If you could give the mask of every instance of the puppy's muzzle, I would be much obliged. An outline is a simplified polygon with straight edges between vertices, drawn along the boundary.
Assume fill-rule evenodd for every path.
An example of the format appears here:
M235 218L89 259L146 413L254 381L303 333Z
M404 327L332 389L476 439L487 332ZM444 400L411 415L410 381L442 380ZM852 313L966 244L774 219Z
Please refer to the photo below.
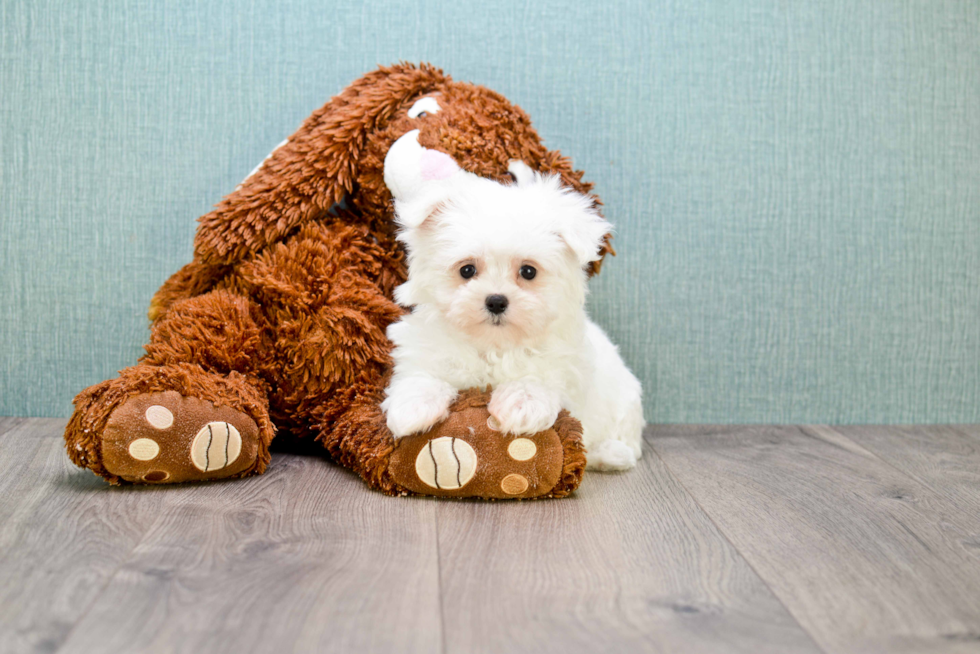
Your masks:
M498 316L504 313L508 305L508 300L506 296L497 294L486 296L485 305L488 311L495 316Z

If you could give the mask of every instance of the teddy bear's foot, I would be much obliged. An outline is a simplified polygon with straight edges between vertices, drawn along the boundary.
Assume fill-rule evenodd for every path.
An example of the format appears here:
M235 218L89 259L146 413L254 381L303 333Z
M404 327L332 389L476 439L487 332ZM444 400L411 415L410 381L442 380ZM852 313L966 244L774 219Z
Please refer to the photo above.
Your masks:
M408 491L424 495L513 499L566 495L579 485L585 465L584 449L581 444L581 425L564 411L553 427L529 436L515 436L500 432L486 407L490 394L470 391L462 395L453 407L450 417L426 433L403 437L397 440L389 462L389 472L396 483Z
M122 404L111 413L102 435L102 462L108 472L130 482L139 483L172 483L224 478L240 475L254 468L259 450L259 430L255 422L246 414L226 406L217 407L208 401L192 397L185 397L173 390L138 394Z

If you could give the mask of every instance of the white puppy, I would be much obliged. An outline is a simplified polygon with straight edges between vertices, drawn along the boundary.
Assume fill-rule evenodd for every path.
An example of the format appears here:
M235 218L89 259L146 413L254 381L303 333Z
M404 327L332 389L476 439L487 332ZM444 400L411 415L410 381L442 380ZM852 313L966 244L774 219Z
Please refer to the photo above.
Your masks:
M622 470L633 467L641 453L642 408L640 383L628 369L604 332L586 317L587 263L596 260L603 238L611 227L595 210L589 198L561 186L559 177L542 177L518 161L509 166L518 183L508 186L462 171L449 156L420 147L416 131L399 138L385 160L385 180L394 197L399 238L408 249L409 280L396 290L396 301L414 310L387 329L394 346L394 372L382 407L395 438L427 430L445 418L459 389L493 386L489 411L503 432L528 435L550 427L563 407L582 422L589 469Z

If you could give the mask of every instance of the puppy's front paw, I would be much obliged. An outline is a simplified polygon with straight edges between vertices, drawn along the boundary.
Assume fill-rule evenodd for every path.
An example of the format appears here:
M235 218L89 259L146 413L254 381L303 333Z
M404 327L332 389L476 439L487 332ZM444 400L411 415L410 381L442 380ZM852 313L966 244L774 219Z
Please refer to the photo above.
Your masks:
M442 382L417 381L411 384L406 384L397 389L390 387L388 396L380 406L386 415L386 423L395 438L426 431L449 416L449 406L457 396L457 390Z
M630 469L636 466L637 460L636 452L627 444L617 440L604 440L587 452L587 469L602 471L621 471Z
M544 430L552 426L556 420L561 409L560 400L558 394L537 383L520 381L503 384L493 392L487 408L503 432L514 434L533 434Z

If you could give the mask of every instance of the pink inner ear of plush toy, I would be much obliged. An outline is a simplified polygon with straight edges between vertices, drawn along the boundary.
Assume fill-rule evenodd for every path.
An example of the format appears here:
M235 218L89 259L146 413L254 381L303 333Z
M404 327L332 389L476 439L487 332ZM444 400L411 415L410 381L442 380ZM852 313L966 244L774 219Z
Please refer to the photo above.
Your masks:
M434 180L442 180L449 177L459 170L459 168L455 161L448 155L438 151L426 149L423 153L420 162L422 179L427 181Z

